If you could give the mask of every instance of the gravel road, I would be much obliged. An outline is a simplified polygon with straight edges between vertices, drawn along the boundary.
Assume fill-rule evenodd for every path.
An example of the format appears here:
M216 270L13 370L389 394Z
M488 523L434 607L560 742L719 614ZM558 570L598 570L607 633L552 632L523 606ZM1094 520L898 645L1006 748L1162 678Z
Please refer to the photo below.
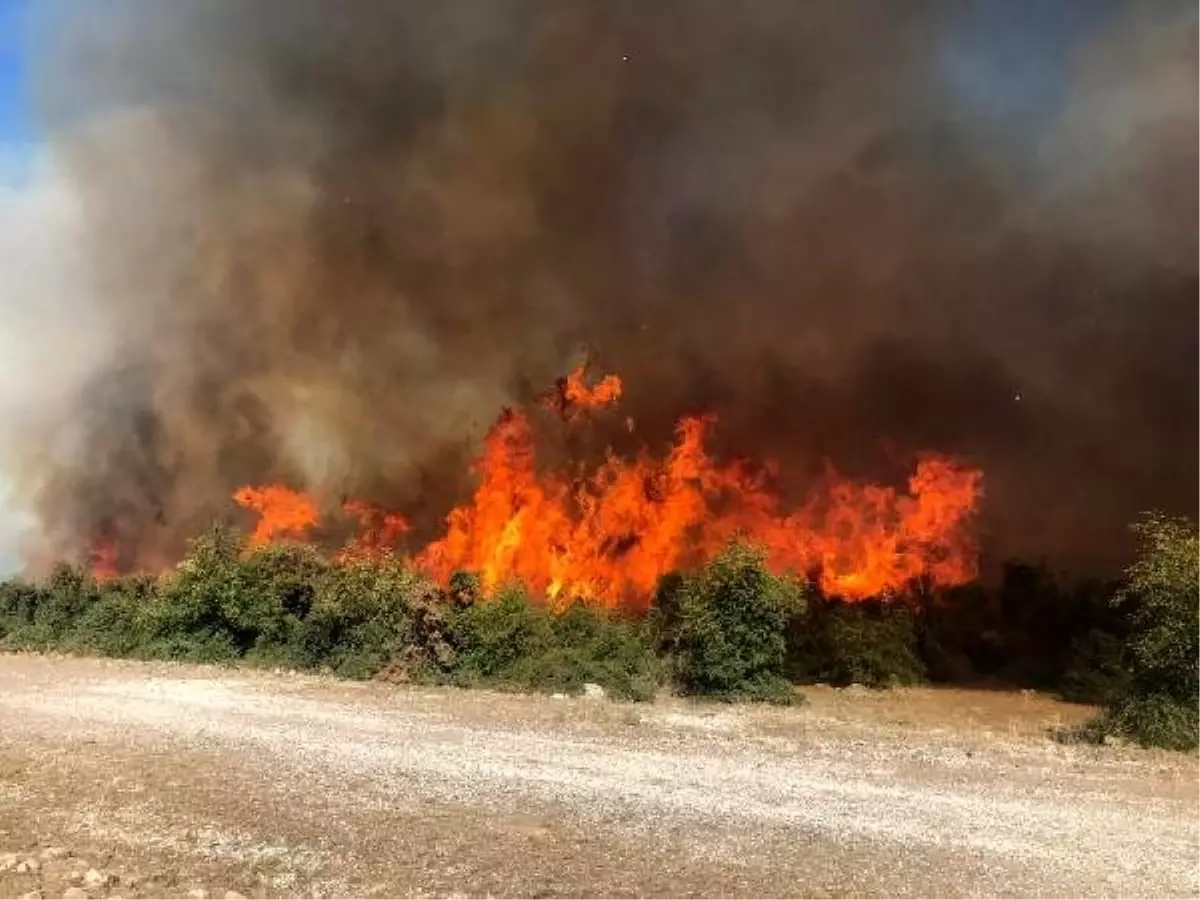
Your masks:
M706 706L669 699L646 705L349 683L314 677L197 667L0 655L0 896L240 896L588 895L1197 896L1198 763L1195 755L1061 745L1046 737L1050 726L1078 721L1087 711L1029 695L923 690L877 693L814 688L807 706L796 709Z

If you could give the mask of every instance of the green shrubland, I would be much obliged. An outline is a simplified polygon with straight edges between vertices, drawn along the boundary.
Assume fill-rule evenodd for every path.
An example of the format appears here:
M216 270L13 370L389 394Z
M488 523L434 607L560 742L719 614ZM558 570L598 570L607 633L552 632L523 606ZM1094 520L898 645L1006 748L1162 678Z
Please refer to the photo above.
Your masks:
M284 544L249 549L240 533L218 526L196 539L180 565L158 576L136 575L98 581L82 568L60 564L41 582L0 582L0 647L212 663L234 662L328 672L342 676L573 693L594 682L614 696L644 701L664 687L697 698L791 702L799 696L793 685L818 682L886 687L924 682L1054 689L1067 699L1098 704L1103 711L1081 736L1097 739L1116 733L1145 744L1185 749L1197 744L1198 570L1196 524L1186 520L1147 516L1136 525L1140 553L1120 584L1085 582L1068 588L1043 565L1008 564L996 585L971 584L942 590L917 582L898 595L848 602L821 594L819 580L772 572L756 548L735 544L698 570L666 576L645 616L632 616L581 601L561 608L513 583L484 596L473 573L460 572L440 586L398 557L333 562L310 546Z

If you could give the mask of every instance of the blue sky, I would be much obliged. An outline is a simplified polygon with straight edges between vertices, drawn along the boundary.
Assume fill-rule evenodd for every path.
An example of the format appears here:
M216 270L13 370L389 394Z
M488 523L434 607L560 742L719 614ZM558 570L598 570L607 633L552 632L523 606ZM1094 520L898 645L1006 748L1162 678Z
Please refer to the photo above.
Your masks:
M30 0L0 0L0 140L7 141L20 140L29 133L28 105L25 101L25 80L23 76L26 58L25 45L25 26L31 6Z
M29 162L36 137L31 116L31 105L28 101L28 80L25 75L28 61L27 27L34 0L0 0L0 182L20 178Z
M938 74L965 115L1001 131L1018 122L1026 126L1044 124L1059 112L1070 80L1074 47L1119 11L1119 0L962 0L949 26L938 59Z

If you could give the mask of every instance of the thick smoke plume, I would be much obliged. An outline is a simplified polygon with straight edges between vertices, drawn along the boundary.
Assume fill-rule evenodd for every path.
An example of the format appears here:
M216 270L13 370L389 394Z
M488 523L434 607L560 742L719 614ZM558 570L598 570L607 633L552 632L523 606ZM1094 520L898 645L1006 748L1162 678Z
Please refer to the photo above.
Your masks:
M77 205L83 259L64 318L19 332L30 361L6 388L4 462L16 499L37 517L29 563L114 540L128 565L160 565L228 504L236 486L279 479L337 502L349 493L404 509L427 534L468 488L467 459L503 404L525 401L587 355L623 377L638 440L662 442L679 413L710 409L720 417L721 452L787 460L786 471L806 477L831 458L846 472L894 479L925 447L960 455L986 471L985 545L993 555L1046 554L1067 564L1109 566L1121 560L1124 524L1137 509L1155 505L1195 513L1197 492L1196 13L1190 6L1118 7L1069 54L1064 96L1002 135L947 87L938 69L965 5L719 0L656 2L331 3L326 0L115 0L95 8L64 2L40 22L38 93L57 174Z

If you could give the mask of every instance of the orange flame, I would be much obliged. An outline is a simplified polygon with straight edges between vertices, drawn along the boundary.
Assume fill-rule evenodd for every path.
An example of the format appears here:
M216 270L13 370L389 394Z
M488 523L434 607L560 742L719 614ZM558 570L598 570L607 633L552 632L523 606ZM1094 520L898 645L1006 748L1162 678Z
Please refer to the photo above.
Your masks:
M91 546L89 554L90 569L93 579L97 582L110 581L119 577L120 573L118 564L119 548L115 542L108 540L97 541Z
M347 545L337 556L337 561L366 560L377 560L392 552L403 535L411 529L408 520L401 515L389 512L379 505L365 501L351 499L343 503L342 513L358 521L359 529Z
M256 511L261 515L250 537L251 546L260 546L282 537L301 539L319 520L316 504L309 496L278 484L261 486L249 486L241 488L234 494L234 500L241 507Z
M586 365L581 365L559 380L553 390L543 397L543 405L550 409L558 412L566 421L577 421L591 412L616 402L622 394L623 384L619 376L612 374L606 375L594 385L589 385L585 379Z
M566 399L579 409L588 410L614 403L620 398L623 386L620 377L614 374L607 375L591 387L585 382L585 367L581 365L567 375L564 391Z
M802 505L784 513L765 476L740 463L718 463L705 452L706 437L717 421L711 415L682 418L669 454L657 461L644 449L631 461L611 455L586 479L538 470L533 430L524 411L506 410L490 431L474 468L480 481L471 501L449 512L444 535L416 554L416 565L444 583L458 568L478 572L487 591L509 580L521 581L534 593L561 602L577 599L612 607L646 608L662 575L704 563L734 537L761 544L773 569L801 574L817 572L825 592L854 600L900 590L914 578L924 577L944 586L968 581L977 575L977 552L967 527L981 495L982 473L931 453L920 459L904 494L886 486L855 483L830 471ZM317 523L316 504L305 495L275 485L239 490L236 501L263 514L251 540L259 544L281 535L300 536ZM373 558L390 551L409 528L407 520L373 505L350 500L342 511L360 522L359 533L340 558ZM612 375L589 387L580 368L559 383L557 409L569 419L619 399L622 384Z
M901 588L911 579L925 575L942 584L963 583L976 575L976 551L962 527L975 509L982 474L933 455L921 460L904 496L887 487L854 484L833 474L799 511L785 516L776 512L777 499L740 464L719 465L706 455L704 441L714 417L687 417L679 423L673 448L661 464L644 452L631 463L611 456L591 479L573 486L554 474L536 474L529 425L521 413L509 412L489 435L477 466L481 481L471 504L455 509L447 519L447 534L420 553L416 562L442 580L457 568L478 571L486 589L513 578L552 598L586 599L606 605L645 606L663 574L712 558L729 539L741 536L765 547L772 567L801 574L819 568L823 590L854 600Z

